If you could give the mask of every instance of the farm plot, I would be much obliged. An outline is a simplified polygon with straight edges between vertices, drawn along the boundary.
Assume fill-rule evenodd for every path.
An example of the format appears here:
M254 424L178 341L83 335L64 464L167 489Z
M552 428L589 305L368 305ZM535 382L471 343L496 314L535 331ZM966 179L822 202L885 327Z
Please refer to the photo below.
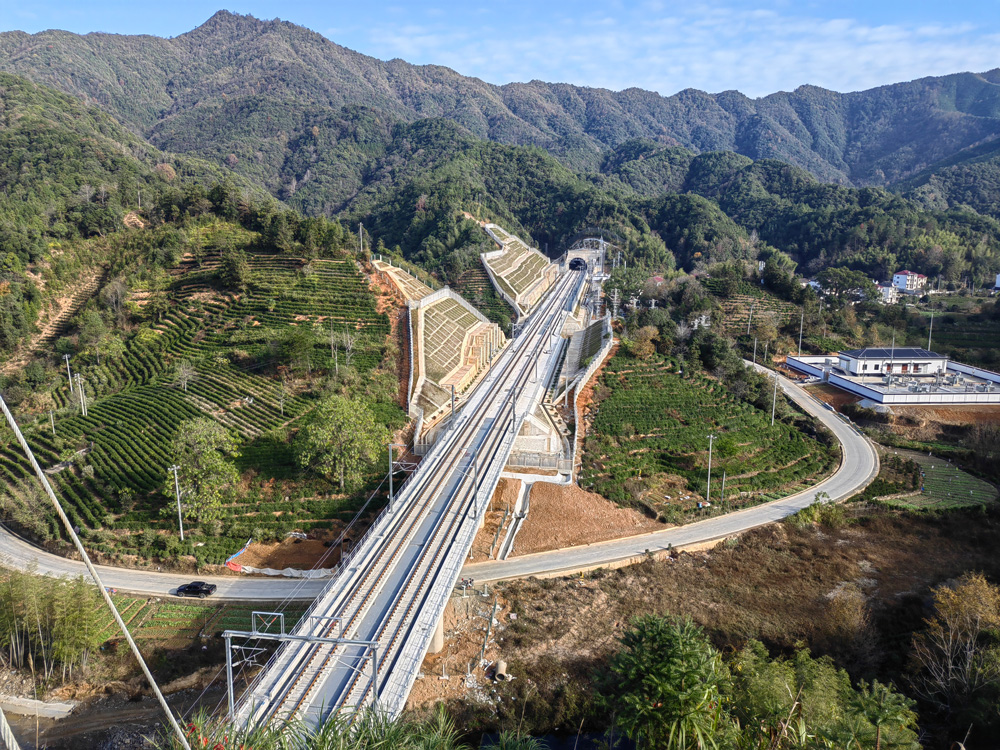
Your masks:
M725 506L731 508L782 497L830 472L836 461L835 452L780 420L771 428L769 415L732 396L723 384L699 374L680 376L673 362L658 357L643 363L620 354L608 362L595 395L590 438L586 439L581 484L621 504L640 504L666 520L677 520L705 501L709 434L715 434L712 467L712 502L718 510L723 478L726 474Z
M80 417L76 398L63 388L55 390L57 436L53 436L47 419L23 420L26 436L44 467L72 461L51 476L71 518L93 550L110 555L135 552L145 557L194 555L199 562L220 563L249 537L278 538L293 529L309 530L340 521L359 505L359 497L333 498L327 487L301 477L287 445L287 426L310 409L312 399L284 386L276 368L289 361L280 348L290 332L307 330L305 359L291 364L301 373L334 370L329 334L354 336L351 365L363 377L382 363L390 327L387 315L377 312L375 298L354 260L304 259L261 253L249 255L251 281L243 294L216 290L218 258L210 254L218 237L207 230L203 239L209 254L200 264L188 260L168 291L172 306L159 322L144 324L119 356L97 362L73 361L86 383L89 416ZM209 416L230 430L241 443L240 471L249 472L249 483L227 510L221 529L189 529L200 544L178 544L175 516L165 511L169 499L161 493L173 458L170 445L179 425L187 419ZM0 481L8 487L32 475L15 444L0 434ZM397 426L405 417L398 408L377 404L378 417ZM48 533L23 529L36 536L61 537L59 525L51 514L44 519ZM185 387L176 381L176 365L183 360L194 370ZM340 370L346 365L343 347L338 350Z
M119 611L137 641L177 645L184 641L192 641L199 637L220 635L224 630L252 630L253 612L271 612L271 617L257 618L257 629L278 630L278 620L272 613L282 612L286 632L293 628L306 611L305 605L263 601L251 604L233 603L192 603L167 599L145 599L115 594L113 598ZM120 637L119 631L109 612L101 628L102 639L109 640ZM273 627L266 628L268 621Z
M510 322L513 311L503 298L498 295L489 278L483 266L479 265L463 273L454 281L453 288L482 313L491 321L506 329Z
M734 293L725 294L721 280L710 279L705 282L705 287L718 298L723 312L722 320L725 332L731 335L745 334L752 310L754 318L763 313L771 313L778 327L787 323L798 313L798 308L791 303L780 299L746 281L739 282Z
M919 493L911 496L887 501L891 505L913 509L936 509L940 510L990 505L997 501L998 491L996 487L963 471L946 459L896 448L895 453L918 464L922 472L922 487Z

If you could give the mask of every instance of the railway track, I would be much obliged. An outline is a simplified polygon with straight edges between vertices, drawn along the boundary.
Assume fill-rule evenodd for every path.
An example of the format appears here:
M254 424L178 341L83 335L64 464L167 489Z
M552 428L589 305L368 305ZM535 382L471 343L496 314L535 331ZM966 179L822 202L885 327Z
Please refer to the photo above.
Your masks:
M458 538L466 523L478 524L478 501L489 465L505 459L504 446L513 441L518 425L517 398L537 374L534 366L574 290L579 290L580 272L570 272L561 279L480 387L487 389L457 416L455 426L444 436L407 485L367 551L358 555L320 601L303 632L313 635L375 641L381 689L397 667L402 648L414 634L412 630L436 583L455 585L441 580L442 565L454 555L467 555ZM278 673L268 683L263 702L252 690L243 697L237 716L245 715L248 722L323 719L315 714L317 704L324 711L362 707L379 699L368 657L351 652L358 647L332 643L286 644L269 669Z

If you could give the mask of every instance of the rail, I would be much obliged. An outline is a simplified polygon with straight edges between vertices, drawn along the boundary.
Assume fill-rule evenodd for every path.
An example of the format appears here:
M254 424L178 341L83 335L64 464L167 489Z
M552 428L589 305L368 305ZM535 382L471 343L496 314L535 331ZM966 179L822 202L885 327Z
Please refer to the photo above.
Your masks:
M454 585L514 441L529 410L540 401L546 378L533 376L535 360L548 345L548 331L566 315L563 296L573 288L574 274L568 275L527 324L525 334L483 382L488 385L476 402L480 407L505 393L505 402L494 416L491 408L465 409L456 416L455 425L440 437L391 507L387 509L351 552L296 631L323 638L333 626L321 624L337 614L342 636L380 641L378 668L383 695L375 696L373 682L362 677L367 668L334 646L283 645L241 700L236 714L240 723L251 724L276 718L317 718L313 707L325 690L323 704L339 707L358 706L377 699L381 708L393 713L401 709L451 589ZM386 609L372 610L380 596ZM472 451L482 472L473 467ZM374 623L367 613L379 612Z

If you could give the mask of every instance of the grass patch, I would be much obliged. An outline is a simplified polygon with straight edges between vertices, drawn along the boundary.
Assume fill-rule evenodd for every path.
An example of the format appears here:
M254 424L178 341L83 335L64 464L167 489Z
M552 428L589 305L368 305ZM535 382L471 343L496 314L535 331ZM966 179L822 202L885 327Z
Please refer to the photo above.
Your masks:
M891 505L904 508L922 510L934 509L939 510L972 507L978 507L995 504L999 494L996 487L963 471L944 458L930 456L912 451L898 450L897 454L920 465L922 483L918 495L886 501Z

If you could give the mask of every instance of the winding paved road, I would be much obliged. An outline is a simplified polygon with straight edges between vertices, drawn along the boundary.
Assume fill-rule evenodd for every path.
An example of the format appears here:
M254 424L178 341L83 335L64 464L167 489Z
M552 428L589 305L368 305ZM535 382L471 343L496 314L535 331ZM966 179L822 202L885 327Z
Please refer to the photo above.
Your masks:
M877 476L879 464L875 447L841 416L826 407L790 380L780 376L782 391L806 412L816 417L834 433L844 449L841 466L833 475L807 490L773 502L683 526L613 541L495 561L465 565L462 574L479 582L565 573L619 563L651 552L703 543L733 535L783 518L811 504L818 492L826 492L833 501L843 500L859 491ZM327 583L326 579L314 580L247 578L235 575L202 577L218 586L217 598L238 600L281 601L289 599L315 599ZM85 573L83 564L44 551L0 527L0 565L10 568L31 569L39 573L58 576L77 576ZM192 578L188 575L97 566L106 586L141 595L164 596ZM768 373L758 364L757 369Z
M841 501L855 494L876 477L879 469L878 455L872 443L841 416L810 395L801 387L783 376L778 377L784 393L804 410L827 426L840 442L843 450L841 465L833 475L804 491L772 502L682 526L612 541L510 558L504 561L477 563L464 566L463 574L480 582L535 576L552 576L621 563L651 553L704 543L734 535L752 528L779 520L811 504L819 492L825 492L832 501ZM758 365L754 365L758 370L771 376L772 372Z

